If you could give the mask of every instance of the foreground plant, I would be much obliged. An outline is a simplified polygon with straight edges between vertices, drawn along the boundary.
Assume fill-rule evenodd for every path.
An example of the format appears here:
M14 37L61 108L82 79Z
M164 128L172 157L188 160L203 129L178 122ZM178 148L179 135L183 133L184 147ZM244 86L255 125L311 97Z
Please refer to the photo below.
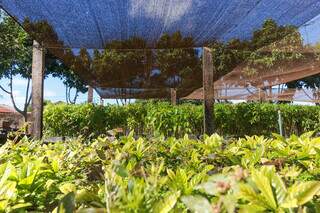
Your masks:
M245 178L243 169L238 168L233 172L223 174L215 175L209 178L207 182L198 185L195 189L205 194L206 196L195 195L182 197L182 200L189 209L198 212L228 212L233 212L236 210L240 212L294 212L299 209L300 210L315 209L319 210L318 202L314 201L307 207L303 206L311 201L312 201L315 196L320 194L320 181L310 181L304 182L296 181L289 187L287 187L283 179L276 172L274 166L264 166L259 169L252 169L250 176Z
M315 212L319 209L320 198L319 168L320 160L319 154L320 146L320 138L314 138L310 132L299 137L293 136L288 139L275 135L274 139L268 139L261 137L249 137L237 140L225 140L216 134L201 140L194 140L186 137L179 139L159 137L147 139L142 138L136 139L131 135L117 139L113 137L99 137L94 140L85 140L81 139L51 144L46 144L36 141L30 141L25 138L19 141L9 141L0 148L0 212L24 212L28 211L53 212L212 212L290 212L304 211Z

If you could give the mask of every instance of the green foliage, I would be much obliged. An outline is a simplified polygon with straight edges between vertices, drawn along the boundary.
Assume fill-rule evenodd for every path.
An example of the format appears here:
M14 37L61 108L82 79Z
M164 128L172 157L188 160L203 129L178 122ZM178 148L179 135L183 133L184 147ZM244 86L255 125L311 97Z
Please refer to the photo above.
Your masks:
M18 74L22 75L22 77L26 78L30 77L31 73L31 68L32 48L29 47L32 45L32 40L28 36L14 20L0 12L0 78L10 78L13 74L13 76Z
M256 30L253 34L251 40L242 41L238 39L233 39L226 43L216 42L212 42L208 44L212 51L212 57L214 66L217 73L216 78L219 79L233 70L237 66L245 64L244 70L246 75L255 74L258 70L269 71L277 64L285 63L289 61L292 62L302 57L302 54L296 50L303 48L303 39L297 28L293 26L284 26L278 25L274 20L268 19L263 24L261 28Z
M10 97L13 105L17 111L25 117L27 121L27 110L32 98L30 92L31 91L30 84L32 72L32 63L33 37L27 34L24 30L13 18L8 15L0 8L0 79L8 79L8 85L0 85L0 89ZM64 64L51 54L47 53L46 55L45 74L44 72L45 77L51 74L55 77L60 78L69 90L69 94L71 88L75 88L77 91L75 101L78 93L79 92L86 92L87 88L81 79L75 75L73 71L65 66ZM13 85L14 79L17 75L27 80L25 98L24 106L20 109L17 107L15 98ZM46 28L40 28L47 32L50 30ZM70 99L70 94L65 98ZM25 25L26 29L29 26Z
M315 212L319 206L320 184L319 179L320 156L319 158L320 138L311 137L313 133L307 133L299 137L294 135L287 139L277 135L272 139L254 136L236 140L226 140L218 135L213 135L200 140L194 140L186 137L179 139L158 137L148 139L142 138L134 139L133 134L117 139L113 137L100 137L90 140L74 140L67 143L59 142L52 144L45 144L38 141L28 141L25 137L19 141L9 141L0 148L0 212L159 212L163 213L172 212L257 212Z
M54 105L50 104L45 107L45 127L47 135L56 136L69 136L76 137L82 134L86 136L91 134L96 135L105 134L107 129L121 128L128 132L132 130L139 135L155 135L174 136L181 137L185 134L201 135L203 131L202 127L203 109L201 105L184 104L177 106L172 106L168 103L164 102L142 102L124 106L116 106L110 105L105 107L90 105L76 105L72 106L61 104ZM305 106L260 104L251 103L249 104L215 104L215 120L218 134L229 136L261 135L270 136L272 132L278 132L278 109L280 109L282 114L283 122L286 135L297 134L313 130L319 130L320 110L319 106Z

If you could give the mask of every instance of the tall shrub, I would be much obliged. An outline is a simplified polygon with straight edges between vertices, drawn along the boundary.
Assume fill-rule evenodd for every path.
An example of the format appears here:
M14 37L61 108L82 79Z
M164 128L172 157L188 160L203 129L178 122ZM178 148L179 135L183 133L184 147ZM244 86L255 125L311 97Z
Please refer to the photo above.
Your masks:
M106 130L117 128L121 128L125 131L129 131L134 130L137 135L150 135L161 134L167 136L182 136L185 134L192 134L198 136L203 133L203 111L202 106L190 104L184 104L177 106L172 106L168 103L164 102L144 102L132 104L127 106L119 106L109 105L104 107L92 105L68 105L62 104L45 106L45 130L47 135L52 136L59 136L98 135L106 133ZM275 132L279 132L278 121L278 109L282 114L284 130L286 135L295 134L299 135L305 132L313 130L320 130L320 107L316 106L299 106L282 104L278 105L265 103L261 104L257 103L245 103L241 104L216 104L214 109L215 115L215 124L217 133L227 136L238 137L246 135L262 135L269 136Z

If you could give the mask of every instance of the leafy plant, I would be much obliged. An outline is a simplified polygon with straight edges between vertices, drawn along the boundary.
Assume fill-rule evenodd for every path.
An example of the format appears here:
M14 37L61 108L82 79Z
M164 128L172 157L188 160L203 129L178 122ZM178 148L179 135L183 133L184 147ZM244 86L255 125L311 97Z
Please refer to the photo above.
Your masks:
M87 136L96 137L102 134L107 134L107 130L114 129L120 129L124 132L129 132L133 129L137 135L152 136L157 135L182 137L186 134L197 136L202 135L203 111L202 106L190 104L184 104L177 106L172 106L168 103L164 102L139 102L125 106L116 106L110 105L105 107L90 105L76 105L50 104L46 106L44 116L46 135L51 136L63 136L76 137L80 135ZM284 129L287 136L294 134L301 134L308 131L319 130L320 111L318 106L302 106L286 105L258 104L251 103L234 105L224 104L215 104L215 120L218 134L230 137L240 137L256 135L262 135L270 137L272 132L279 132L278 127L278 108L282 113Z
M275 134L273 138L268 138L255 136L238 139L226 140L217 134L201 139L192 139L187 136L179 139L162 137L138 138L132 132L128 135L119 138L102 136L92 139L86 138L48 144L23 138L19 141L9 141L0 148L0 212L26 212L30 211L51 212L191 212L288 212L307 211L314 212L319 209L320 184L319 179L320 153L320 138L312 136L313 132L287 138Z

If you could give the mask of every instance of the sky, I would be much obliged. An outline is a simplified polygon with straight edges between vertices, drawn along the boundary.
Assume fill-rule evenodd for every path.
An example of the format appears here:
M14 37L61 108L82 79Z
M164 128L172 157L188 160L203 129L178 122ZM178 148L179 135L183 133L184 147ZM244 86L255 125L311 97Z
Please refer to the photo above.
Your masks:
M65 87L60 79L54 78L50 76L44 81L44 99L52 101L52 102L65 101ZM304 39L304 42L308 44L314 44L320 41L320 15L309 22L304 26L299 29ZM23 106L25 98L25 94L27 81L19 76L15 77L13 82L14 94L15 99L18 106L21 107ZM12 103L10 99L9 95L0 90L0 104L4 104L7 105L12 106ZM79 94L78 98L77 103L82 103L86 102L87 98L87 94ZM97 93L94 91L94 103L100 103L100 99ZM7 79L0 80L0 85L5 87L9 84ZM105 104L109 103L114 104L116 100L106 100Z
M65 87L61 80L57 78L49 77L44 81L44 99L52 101L52 102L65 101ZM21 107L24 105L25 100L25 96L27 84L27 80L18 76L14 78L13 83L13 89L14 97L18 106ZM12 103L9 95L8 95L1 90L0 93L0 104L4 104L7 105L12 106ZM80 92L78 99L77 98L77 103L83 103L87 101L87 94L81 94ZM0 83L3 87L8 88L8 85L9 81L5 79L1 79ZM95 92L94 93L94 103L100 103L100 99L99 95ZM113 100L105 100L105 104L113 104L116 102ZM76 92L73 90L72 95Z

